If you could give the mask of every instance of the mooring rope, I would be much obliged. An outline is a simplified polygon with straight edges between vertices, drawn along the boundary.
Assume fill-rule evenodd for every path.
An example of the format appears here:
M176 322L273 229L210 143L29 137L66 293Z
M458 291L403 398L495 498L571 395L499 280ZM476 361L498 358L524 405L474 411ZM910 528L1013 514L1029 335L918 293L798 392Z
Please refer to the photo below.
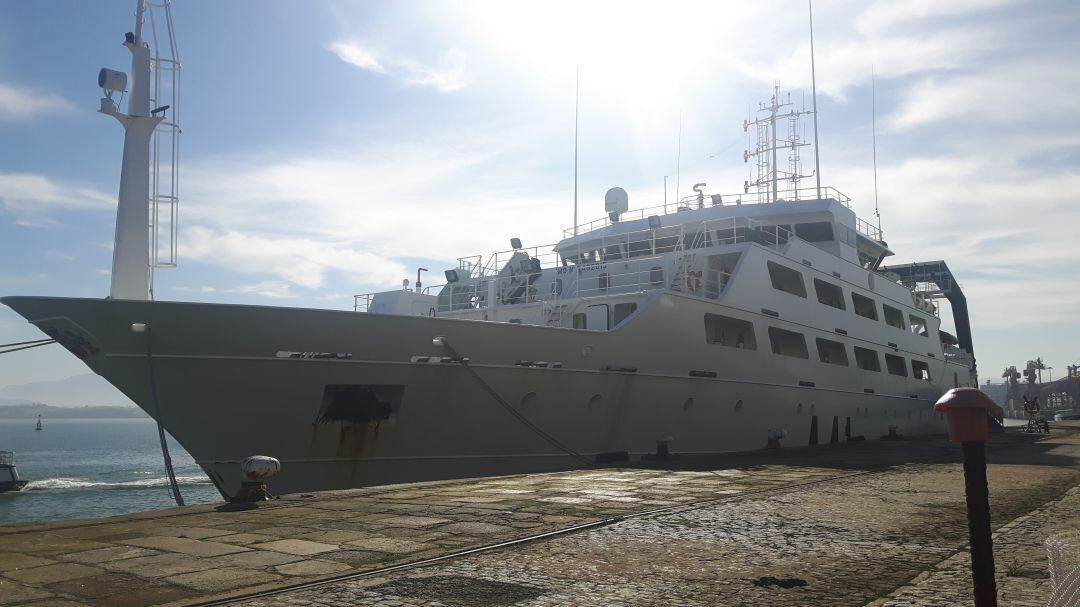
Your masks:
M443 345L480 385L486 392L508 412L529 429L558 449L581 461L587 467L594 467L594 462L558 440L530 421L503 398L469 365L469 360L461 355L448 343L447 339L443 337Z
M9 349L0 350L0 354L4 354L19 351L56 343L56 340L49 338L46 339L0 344L0 348L11 348Z
M147 323L146 328L147 359L151 392L155 413L155 417L164 463L168 478L170 490L178 507L185 505L177 482L161 420L161 413L152 354L152 340L151 327Z

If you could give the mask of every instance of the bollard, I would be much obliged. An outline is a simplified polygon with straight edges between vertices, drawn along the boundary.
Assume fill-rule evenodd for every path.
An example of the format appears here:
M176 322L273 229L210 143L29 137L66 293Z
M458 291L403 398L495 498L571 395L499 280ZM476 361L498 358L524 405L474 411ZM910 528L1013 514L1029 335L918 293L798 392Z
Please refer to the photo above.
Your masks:
M240 489L229 501L234 504L248 504L271 499L266 480L280 472L281 466L279 460L271 457L258 455L246 458L241 464L243 478Z
M997 607L997 598L986 471L985 448L988 433L987 412L995 405L987 395L976 388L954 388L937 401L933 410L947 414L950 442L961 442L964 459L965 493L966 497L975 607Z
M814 414L811 418L810 434L809 439L809 446L817 446L819 437L818 434L818 416Z
M838 416L833 416L832 426L830 440L830 444L837 444L839 441L839 434L838 427L839 429L838 420Z

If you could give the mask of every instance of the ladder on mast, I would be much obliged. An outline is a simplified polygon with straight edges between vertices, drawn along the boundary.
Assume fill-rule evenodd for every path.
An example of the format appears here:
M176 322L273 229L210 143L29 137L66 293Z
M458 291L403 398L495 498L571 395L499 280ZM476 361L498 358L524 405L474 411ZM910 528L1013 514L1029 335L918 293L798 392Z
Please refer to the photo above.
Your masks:
M150 194L150 293L153 298L154 274L156 269L177 267L179 176L178 164L179 160L180 110L179 103L180 65L171 11L171 0L147 1L145 3L147 20L150 26L152 54L151 105L163 112L163 120L156 128L151 139Z

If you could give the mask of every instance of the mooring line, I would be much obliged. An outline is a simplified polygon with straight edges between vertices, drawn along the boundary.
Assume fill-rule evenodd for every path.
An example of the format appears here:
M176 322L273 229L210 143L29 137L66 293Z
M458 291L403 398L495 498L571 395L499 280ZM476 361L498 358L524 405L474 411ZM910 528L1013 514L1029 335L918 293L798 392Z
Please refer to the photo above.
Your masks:
M29 341L8 343L9 344L0 344L0 348L11 348L4 350L0 350L0 354L10 353L29 349L56 343L56 340L50 338L46 339ZM15 346L22 346L20 347L13 347Z

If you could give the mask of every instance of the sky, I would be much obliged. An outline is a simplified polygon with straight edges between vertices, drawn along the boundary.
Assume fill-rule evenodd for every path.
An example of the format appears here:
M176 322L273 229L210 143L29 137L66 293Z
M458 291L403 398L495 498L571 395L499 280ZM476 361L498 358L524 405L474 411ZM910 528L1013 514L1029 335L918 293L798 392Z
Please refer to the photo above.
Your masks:
M615 184L628 190L631 208L652 206L676 197L702 181L710 192L737 193L749 173L742 121L778 80L798 103L811 98L807 4L792 0L681 2L312 2L174 0L173 15L182 70L179 267L156 273L156 299L352 309L352 294L394 289L423 265L432 284L458 257L505 250L512 236L529 246L555 243L573 219L575 70L579 73L579 213L582 221L603 217L603 193ZM883 234L896 254L888 263L946 259L967 296L981 378L999 380L1001 368L1041 356L1056 377L1080 356L1080 280L1074 279L1080 184L1080 5L1067 1L960 0L820 0L813 6L822 182L851 196L856 213L870 220L874 209L871 71L875 74L878 177ZM122 34L133 29L134 0L0 2L0 295L107 296L123 132L115 120L98 114L98 68L131 69ZM87 370L61 348L45 347L0 357L0 386L64 379ZM0 344L41 336L7 308L1 308Z

